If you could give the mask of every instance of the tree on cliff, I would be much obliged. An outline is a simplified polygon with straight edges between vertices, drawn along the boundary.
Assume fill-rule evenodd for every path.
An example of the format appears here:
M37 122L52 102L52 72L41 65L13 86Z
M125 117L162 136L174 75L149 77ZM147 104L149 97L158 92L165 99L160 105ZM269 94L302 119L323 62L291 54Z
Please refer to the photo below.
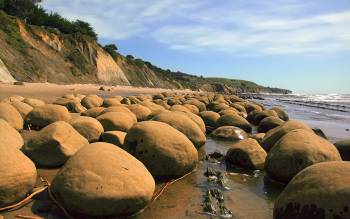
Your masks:
M107 52L114 58L116 58L118 55L117 49L118 51L118 49L116 45L114 44L110 44L106 45L102 48Z
M72 21L67 20L57 13L47 12L39 4L42 0L0 0L0 9L4 10L7 14L11 15L16 16L23 19L26 23L39 26L44 26L58 29L61 32L67 34L79 33L90 37L97 41L97 35L89 23L80 20Z

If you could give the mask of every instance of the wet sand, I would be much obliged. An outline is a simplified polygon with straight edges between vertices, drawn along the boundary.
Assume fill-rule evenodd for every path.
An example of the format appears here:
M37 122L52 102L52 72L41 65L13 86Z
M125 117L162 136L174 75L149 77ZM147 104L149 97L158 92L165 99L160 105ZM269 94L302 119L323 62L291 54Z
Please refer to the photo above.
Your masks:
M231 210L233 214L233 218L252 218L267 219L272 218L273 202L284 187L280 185L266 180L263 172L255 176L252 172L245 172L241 170L226 166L225 162L217 163L212 163L204 159L204 153L219 152L225 154L229 146L229 143L208 139L207 143L201 151L202 158L196 170L185 178L172 184L166 188L160 197L149 205L143 212L131 218L139 219L158 218L167 218L171 219L180 218L211 218L213 217L203 212L203 202L205 192L210 188L218 188L223 191L226 207ZM49 209L52 204L49 200L48 195L44 193L22 208L2 214L6 218L15 218L18 214L26 216L35 216L43 218L65 219L64 215L55 207ZM227 180L226 185L231 189L227 190L208 181L204 174L205 171L208 166L224 172ZM38 181L37 186L43 185L40 181L40 177L51 181L59 169L38 169ZM157 191L165 184L163 182L157 182ZM78 219L87 217L74 216Z

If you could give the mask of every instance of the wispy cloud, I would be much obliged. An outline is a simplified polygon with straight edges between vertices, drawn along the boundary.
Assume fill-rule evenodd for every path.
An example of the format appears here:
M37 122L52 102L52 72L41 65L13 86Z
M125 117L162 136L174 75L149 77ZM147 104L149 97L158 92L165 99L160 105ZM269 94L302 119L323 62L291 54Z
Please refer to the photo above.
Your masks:
M191 52L205 52L219 51L233 54L252 55L264 55L297 54L314 55L350 51L350 7L326 9L331 0L312 0L307 2L299 0L270 0L262 1L258 0L248 1L244 0L226 1L194 0L140 0L136 1L124 0L108 0L104 1L92 0L48 0L43 3L45 7L57 11L71 19L82 19L91 23L101 37L113 40L119 40L142 36L168 45L169 49Z

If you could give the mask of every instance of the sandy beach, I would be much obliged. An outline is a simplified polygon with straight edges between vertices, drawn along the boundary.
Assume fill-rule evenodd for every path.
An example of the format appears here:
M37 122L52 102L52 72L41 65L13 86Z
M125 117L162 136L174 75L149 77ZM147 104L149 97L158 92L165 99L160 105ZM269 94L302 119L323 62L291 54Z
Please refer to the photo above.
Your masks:
M115 95L126 96L141 94L153 94L162 92L167 91L182 93L194 92L190 90L176 90L172 89L152 88L137 87L127 86L114 86L91 84L72 84L64 85L48 83L24 83L24 85L16 85L5 83L0 83L0 100L6 97L13 95L19 95L24 97L37 98L41 99L48 103L52 102L59 97L65 94L96 94L102 96L111 96ZM110 89L110 91L106 90L107 91L100 90L101 87L105 87L106 89Z

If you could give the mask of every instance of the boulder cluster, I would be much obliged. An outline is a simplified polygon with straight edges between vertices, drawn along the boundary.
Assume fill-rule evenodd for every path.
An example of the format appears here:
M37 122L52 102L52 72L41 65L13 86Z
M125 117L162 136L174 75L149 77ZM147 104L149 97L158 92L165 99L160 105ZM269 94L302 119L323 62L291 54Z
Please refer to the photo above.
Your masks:
M15 96L8 97L0 102L0 208L19 201L32 191L37 181L37 168L61 168L52 181L51 191L60 203L69 211L76 214L96 217L127 216L137 213L150 203L155 191L155 182L160 178L174 179L182 176L194 170L198 163L198 150L203 147L208 136L216 140L229 142L229 148L225 157L227 163L249 170L265 170L268 178L288 185L275 204L274 218L316 218L311 216L318 215L324 218L348 218L350 214L350 189L348 185L350 164L345 161L350 159L350 147L349 140L338 142L334 145L326 139L318 135L307 125L301 121L289 120L288 114L281 108L275 107L269 109L257 102L250 102L233 95L225 95L209 93L184 93L164 92L153 95L115 96L104 98L94 95L67 94L48 104L38 99ZM29 135L23 134L30 131Z

